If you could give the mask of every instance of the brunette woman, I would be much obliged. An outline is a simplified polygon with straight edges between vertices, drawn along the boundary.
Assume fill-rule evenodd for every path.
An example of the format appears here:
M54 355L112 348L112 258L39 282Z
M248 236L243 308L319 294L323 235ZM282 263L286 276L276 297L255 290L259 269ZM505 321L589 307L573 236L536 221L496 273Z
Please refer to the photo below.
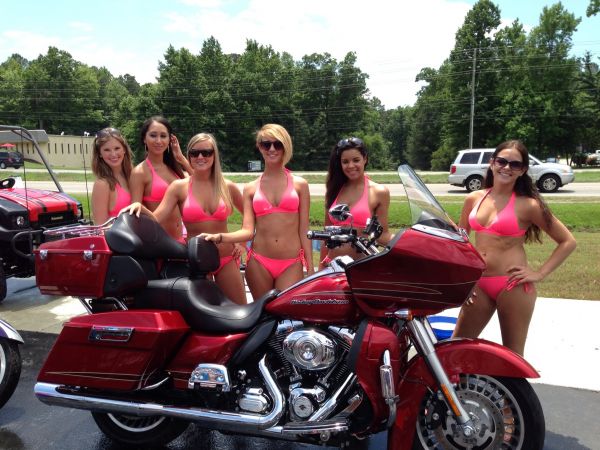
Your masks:
M542 281L562 263L576 247L575 239L569 231L550 211L538 192L527 172L529 167L528 151L522 142L515 139L501 143L492 155L484 182L485 189L473 192L466 197L459 224L462 228L475 233L475 246L485 260L487 267L476 287L473 296L463 305L453 336L477 337L497 310L504 345L523 356L527 334L537 295L535 283ZM529 267L524 246L525 242L541 242L542 231L557 243L553 252L539 268Z
M163 117L155 116L146 120L143 124L140 131L140 138L146 152L146 159L134 168L131 175L131 196L133 202L142 202L150 211L154 211L160 203L168 187L173 181L185 178L184 168L189 174L192 169L181 151L177 137L173 133L172 125ZM173 209L172 216L163 224L166 230L173 238L180 239L184 236L181 215L177 209Z
M263 174L256 180L245 185L243 195L243 224L240 230L230 233L214 233L200 234L206 239L221 243L241 242L252 241L247 257L246 279L253 298L257 299L273 288L282 290L303 279L303 265L309 274L313 272L311 243L306 236L309 223L310 196L307 182L303 178L293 175L285 166L290 161L293 152L291 138L286 129L279 124L266 124L258 131L256 137L256 145L264 160L265 166Z
M360 233L366 226L367 219L375 214L383 228L383 232L377 242L384 245L392 238L388 228L388 213L390 201L390 194L388 188L369 179L364 172L368 162L368 153L365 144L361 139L355 137L339 140L331 153L326 181L325 216L325 225L350 225L350 219L340 223L328 214L329 209L337 204L343 203L349 205L352 216L352 224ZM349 255L356 259L364 256L347 244L330 250L323 244L321 248L319 269L326 267L333 258L343 255Z
M171 183L158 207L152 213L137 202L127 209L130 213L138 215L140 211L153 217L164 227L173 215L173 210L178 210L186 227L188 238L203 233L228 233L227 220L235 208L242 212L242 195L236 184L223 178L218 147L214 137L207 133L200 133L191 138L187 146L187 153L193 172L191 177L180 180L176 180ZM238 304L246 304L245 288L239 268L242 251L239 245L221 242L217 244L221 260L219 268L212 274L215 280L227 297Z
M91 206L93 222L97 225L102 224L112 217L116 217L121 209L131 203L129 180L133 168L132 161L132 154L129 146L124 138L116 128L104 128L97 133L93 143L92 170L96 178L93 186Z

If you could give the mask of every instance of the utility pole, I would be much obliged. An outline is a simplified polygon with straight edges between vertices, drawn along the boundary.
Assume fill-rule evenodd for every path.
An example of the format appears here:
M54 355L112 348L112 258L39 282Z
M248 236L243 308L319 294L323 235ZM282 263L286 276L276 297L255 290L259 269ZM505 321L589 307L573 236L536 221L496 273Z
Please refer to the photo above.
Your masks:
M473 134L474 122L475 100L475 84L476 66L476 62L477 48L474 48L473 51L472 77L471 86L471 107L470 118L469 141L469 148L472 149L473 147Z

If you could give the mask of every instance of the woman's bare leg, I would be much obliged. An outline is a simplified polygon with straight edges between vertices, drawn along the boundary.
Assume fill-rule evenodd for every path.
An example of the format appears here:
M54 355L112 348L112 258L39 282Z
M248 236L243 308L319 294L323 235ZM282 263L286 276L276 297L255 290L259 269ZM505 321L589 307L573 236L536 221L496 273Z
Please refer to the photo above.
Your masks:
M292 285L303 278L303 268L302 263L298 261L287 268L275 281L275 289L283 290Z
M458 337L477 338L483 330L493 315L496 309L496 303L478 287L476 287L473 302L469 305L466 301L461 308L455 329L453 333L452 337Z
M247 302L244 284L242 276L238 266L235 260L233 260L223 266L216 276L215 279L217 283L225 295L231 300L239 304L246 304Z
M522 284L509 291L502 291L498 298L497 305L498 314L502 337L503 345L524 356L524 349L529 326L534 310L537 294L534 286L531 286L529 292L525 292Z

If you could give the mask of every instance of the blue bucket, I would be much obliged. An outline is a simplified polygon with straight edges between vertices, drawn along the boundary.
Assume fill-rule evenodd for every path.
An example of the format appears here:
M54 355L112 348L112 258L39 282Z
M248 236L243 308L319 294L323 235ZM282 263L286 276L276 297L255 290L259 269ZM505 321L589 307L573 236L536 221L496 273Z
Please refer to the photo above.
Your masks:
M437 339L441 340L450 338L452 334L457 321L457 318L450 316L429 316L428 320L432 328Z

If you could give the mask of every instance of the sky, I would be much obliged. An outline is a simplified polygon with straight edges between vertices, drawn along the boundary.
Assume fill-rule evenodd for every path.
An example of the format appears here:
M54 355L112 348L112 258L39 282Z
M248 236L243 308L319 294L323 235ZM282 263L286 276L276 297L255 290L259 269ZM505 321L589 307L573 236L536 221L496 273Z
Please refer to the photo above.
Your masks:
M438 68L454 46L455 34L475 0L168 0L57 0L41 2L37 0L0 0L0 63L16 52L30 61L46 53L50 45L66 51L76 60L91 66L105 67L115 76L131 73L140 83L155 82L159 66L169 45L198 53L206 39L212 36L217 39L225 53L243 53L248 38L269 46L278 52L287 52L297 60L311 53L328 53L339 61L351 50L357 53L357 67L370 76L367 83L371 96L378 97L387 109L414 104L420 85L414 79L423 67ZM584 13L590 0L563 0L563 7L583 20L573 38L573 53L579 57L589 50L596 59L600 54L600 15L587 18ZM497 0L503 23L509 24L517 17L527 30L537 25L544 6L550 6L555 2L540 0Z

